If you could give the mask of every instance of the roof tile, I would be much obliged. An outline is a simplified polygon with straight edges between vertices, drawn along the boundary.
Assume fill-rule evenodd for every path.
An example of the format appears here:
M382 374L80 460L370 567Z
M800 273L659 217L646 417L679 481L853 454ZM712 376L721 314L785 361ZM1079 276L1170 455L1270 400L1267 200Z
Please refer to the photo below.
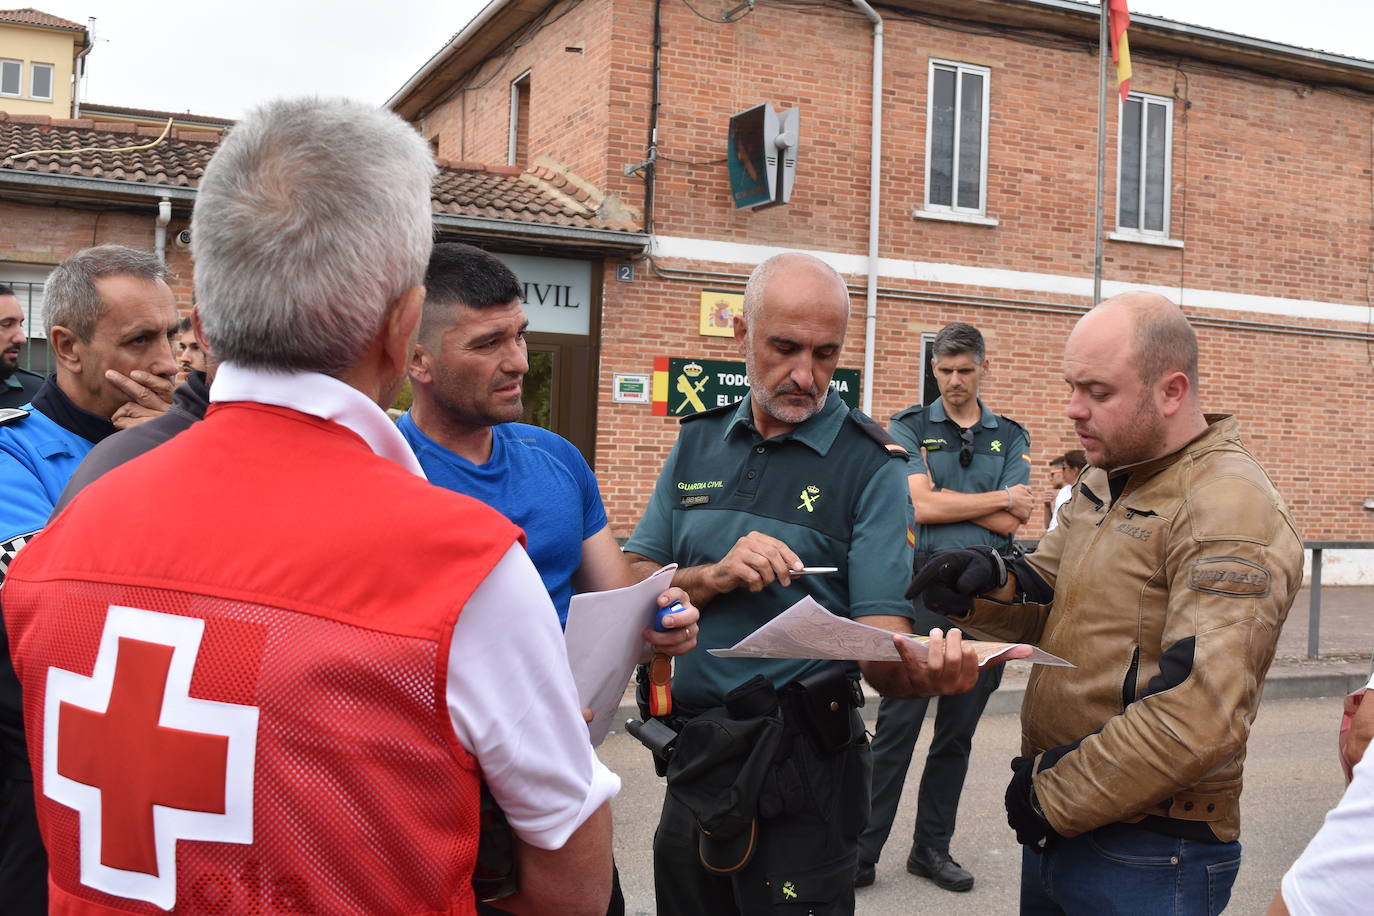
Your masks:
M0 22L4 22L80 31L85 31L85 27L77 23L31 8L0 9Z
M9 170L124 180L139 185L196 187L221 138L215 133L180 131L148 149L129 149L147 144L149 137L136 135L132 125L107 122L75 121L38 116L8 115L0 111L0 175ZM601 218L587 202L600 195L588 192L582 179L569 181L559 173L544 167L526 172L515 166L483 166L479 163L460 162L441 165L432 190L434 213L581 228L638 231L638 227L618 213L613 219ZM12 157L34 150L49 151L19 160ZM535 178L536 172L550 177Z

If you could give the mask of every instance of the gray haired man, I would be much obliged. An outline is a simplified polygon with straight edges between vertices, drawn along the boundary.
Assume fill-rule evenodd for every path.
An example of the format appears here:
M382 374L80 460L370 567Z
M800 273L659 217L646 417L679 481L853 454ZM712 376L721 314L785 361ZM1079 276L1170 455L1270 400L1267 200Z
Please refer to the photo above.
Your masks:
M39 805L55 911L193 910L211 906L249 913L270 896L277 907L331 913L472 912L481 783L485 781L513 827L521 884L513 912L603 916L611 892L610 800L620 785L591 750L555 614L515 526L481 503L431 486L385 411L401 387L419 323L432 236L432 155L421 137L393 114L352 102L305 100L270 104L236 124L204 172L193 221L197 303L207 340L220 361L205 420L94 481L14 560L2 598L26 707L52 710L25 722L34 771L44 773ZM168 522L186 502L197 506L200 531L191 539ZM126 817L102 819L89 786Z

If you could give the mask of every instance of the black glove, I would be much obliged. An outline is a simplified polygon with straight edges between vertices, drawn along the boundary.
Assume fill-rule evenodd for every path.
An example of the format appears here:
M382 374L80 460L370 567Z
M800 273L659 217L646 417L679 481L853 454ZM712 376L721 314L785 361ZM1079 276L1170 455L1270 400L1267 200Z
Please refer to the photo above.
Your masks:
M1078 748L1083 738L1071 743L1046 750L1036 758L1024 756L1015 758L1011 763L1013 775L1006 791L1005 800L1008 822L1016 834L1018 842L1029 847L1037 853L1042 852L1050 842L1060 836L1050 824L1042 812L1034 794L1033 774L1052 767L1067 754Z
M909 599L923 593L926 607L938 613L960 616L968 613L972 606L972 597L1001 587L1007 583L1007 568L1003 559L994 548L983 546L936 552L916 574L905 595Z
M1014 774L1006 790L1005 801L1008 823L1015 833L1018 842L1037 853L1043 852L1051 838L1058 836L1039 808L1034 798L1033 774L1035 761L1033 757L1022 756L1014 759L1010 764Z

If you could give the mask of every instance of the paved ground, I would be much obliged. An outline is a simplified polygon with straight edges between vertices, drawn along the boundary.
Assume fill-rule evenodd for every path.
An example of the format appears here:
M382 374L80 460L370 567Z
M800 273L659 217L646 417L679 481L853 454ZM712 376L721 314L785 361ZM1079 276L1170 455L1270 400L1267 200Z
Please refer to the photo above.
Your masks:
M1269 700L1263 705L1251 737L1243 810L1243 864L1228 911L1235 913L1262 913L1276 890L1283 871L1300 852L1342 792L1342 780L1334 751L1340 704L1335 698ZM913 767L889 847L878 867L877 884L858 892L858 913L879 916L973 912L985 916L1015 913L1020 851L1003 817L1002 796L1008 776L1007 761L1018 751L1018 717L1009 713L986 716L979 732L963 802L953 853L977 878L972 892L955 895L905 873L904 862L914 822L914 800L920 767ZM602 747L602 759L623 778L623 789L615 803L616 855L631 916L651 916L654 912L650 846L662 795L662 781L653 776L649 753L630 737L617 730ZM926 738L917 747L918 760L926 752Z
M1343 787L1334 751L1341 695L1368 680L1374 637L1374 587L1327 587L1322 594L1319 659L1306 659L1310 596L1305 588L1296 600L1280 640L1250 744L1243 809L1244 862L1229 910L1238 913L1264 912L1282 874L1320 824L1325 813L1338 799ZM1002 795L1008 778L1007 761L1017 753L1019 737L1017 712L1029 665L1012 663L978 733L953 853L977 878L973 892L953 895L905 873L906 838L912 834L919 765L913 766L888 851L879 865L877 884L858 893L859 914L970 912L993 915L1015 913L1020 853L1002 815ZM617 860L621 870L630 914L649 916L654 913L650 850L663 783L654 777L647 750L618 730L602 746L602 759L623 778L624 786L615 804ZM923 759L929 735L918 744L916 760ZM866 708L872 726L876 702Z

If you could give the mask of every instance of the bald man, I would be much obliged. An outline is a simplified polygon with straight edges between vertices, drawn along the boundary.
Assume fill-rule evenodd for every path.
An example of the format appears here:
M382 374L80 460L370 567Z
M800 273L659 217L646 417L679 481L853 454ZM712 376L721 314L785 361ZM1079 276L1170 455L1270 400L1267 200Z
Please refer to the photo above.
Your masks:
M996 638L1032 642L1077 664L1076 668L1035 667L1023 701L1023 748L1005 797L1009 822L1023 845L1021 913L1218 913L1225 907L1240 863L1239 797L1246 740L1281 627L1301 581L1303 551L1289 513L1264 471L1241 443L1235 417L1204 414L1199 401L1196 334L1175 304L1154 294L1128 293L1106 301L1080 318L1065 346L1064 376L1070 391L1067 411L1089 461L1078 487L1033 556L1004 559L978 549L938 554L912 584L962 626Z

